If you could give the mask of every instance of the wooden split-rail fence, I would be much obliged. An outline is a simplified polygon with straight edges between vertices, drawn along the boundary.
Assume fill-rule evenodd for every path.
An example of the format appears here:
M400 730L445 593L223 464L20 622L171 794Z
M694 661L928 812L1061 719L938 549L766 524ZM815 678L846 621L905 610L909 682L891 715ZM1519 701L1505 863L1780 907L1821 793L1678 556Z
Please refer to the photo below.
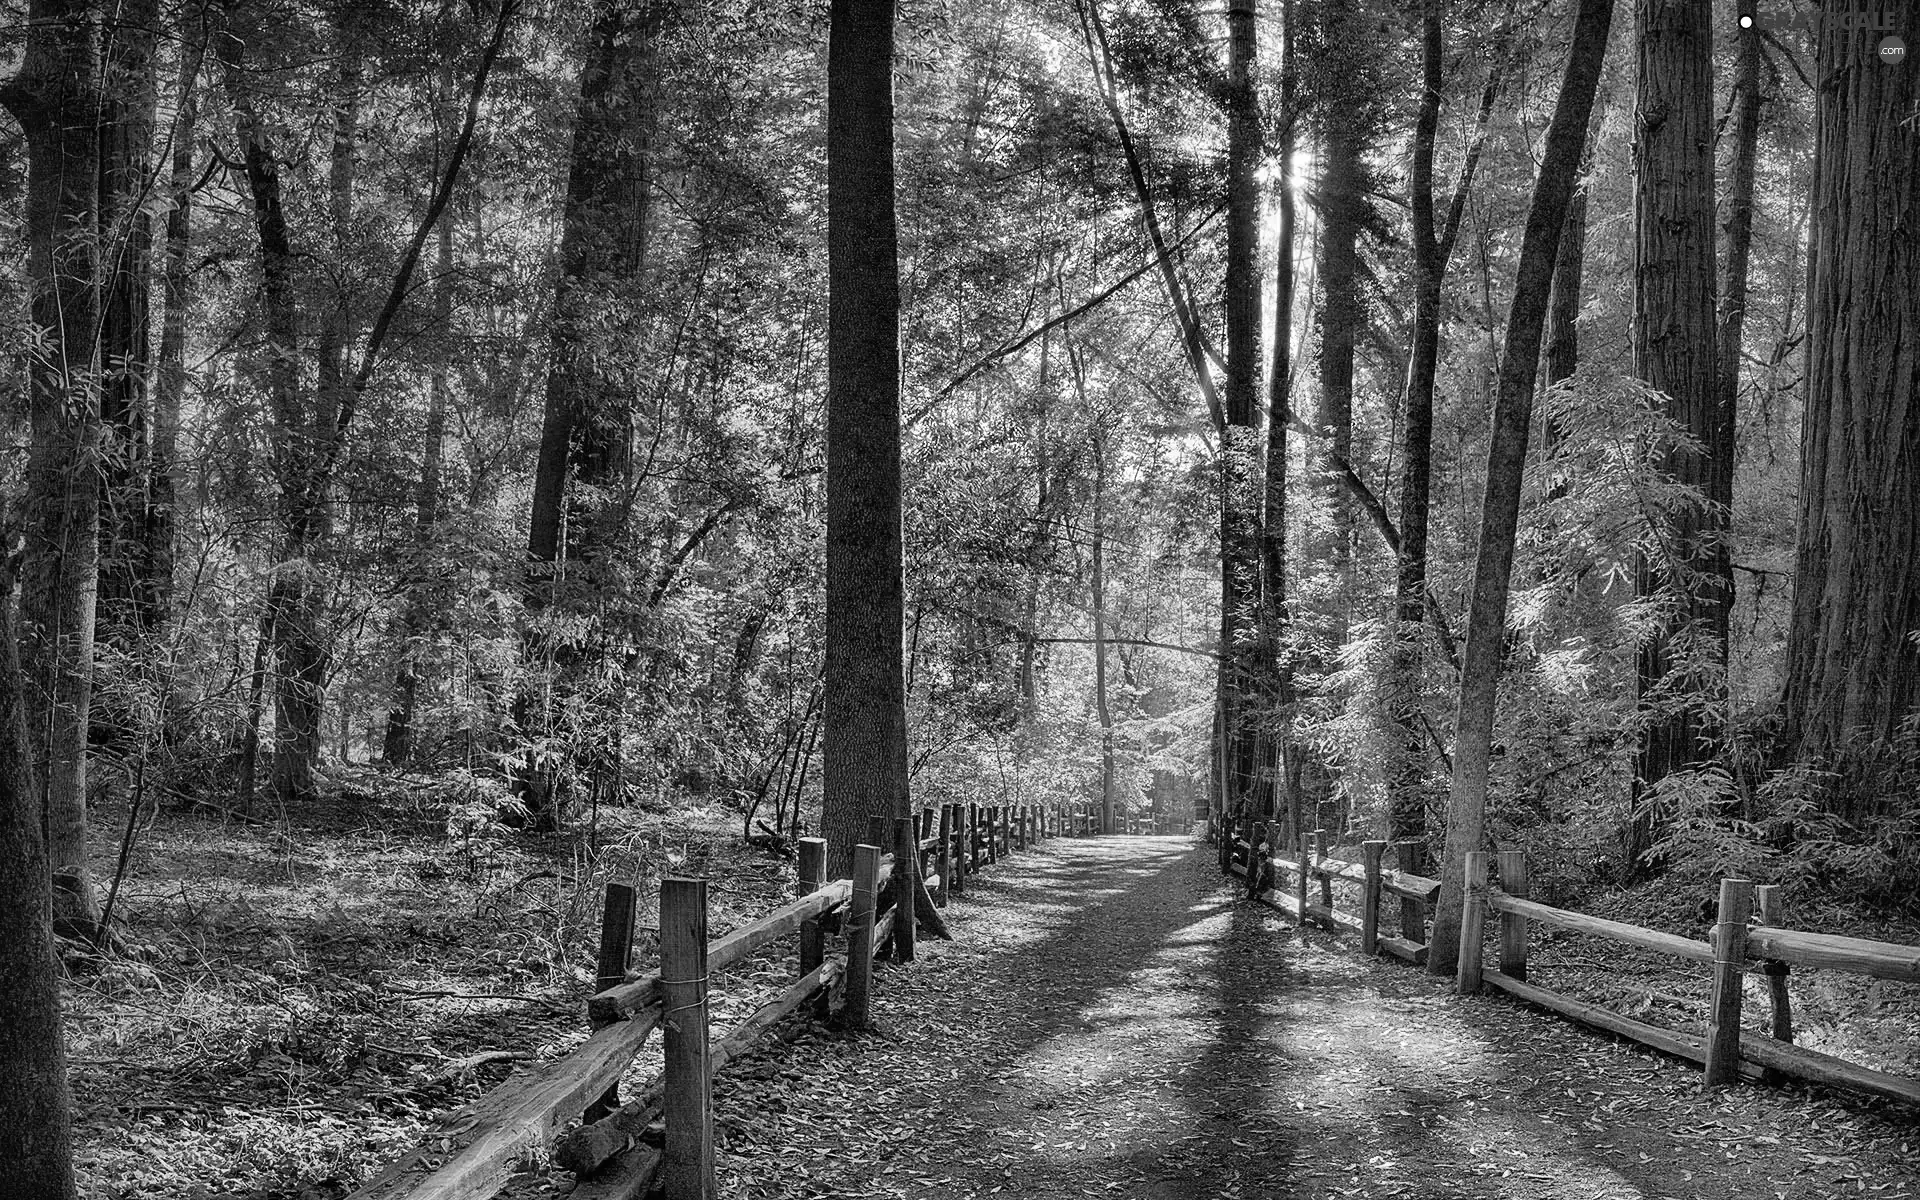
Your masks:
M1567 1017L1704 1066L1708 1085L1785 1076L1920 1105L1920 1080L1884 1072L1794 1044L1789 978L1794 966L1835 970L1878 979L1920 982L1920 947L1786 928L1779 888L1737 879L1722 879L1712 941L1697 940L1544 904L1528 899L1528 871L1521 851L1468 854L1455 990L1465 995L1490 987ZM1325 830L1289 857L1275 853L1257 831L1250 842L1226 832L1223 859L1227 871L1243 877L1255 898L1303 923L1359 934L1364 954L1387 953L1418 965L1426 962L1425 928L1440 889L1439 881L1416 873L1424 859L1423 842L1393 842L1398 870L1383 870L1387 841L1362 842L1359 862L1331 854ZM1708 1031L1704 1037L1642 1021L1527 981L1528 922L1535 922L1701 963L1709 969ZM1767 1036L1741 1030L1745 973L1752 966L1762 973L1771 1010ZM1385 896L1399 896L1401 935L1381 934ZM1358 913L1336 908L1335 882L1353 884L1358 890ZM1488 914L1497 919L1497 966L1485 965ZM1309 895L1311 881L1320 885L1317 901Z
M1467 995L1487 985L1547 1009L1702 1065L1709 1086L1777 1074L1920 1105L1920 1079L1891 1074L1793 1044L1792 1008L1788 982L1793 967L1828 969L1880 979L1920 982L1920 947L1786 928L1778 888L1741 879L1721 879L1712 941L1700 941L1528 900L1528 872L1523 854L1504 850L1491 856L1483 852L1468 853L1456 990ZM1536 922L1707 965L1709 975L1708 1030L1704 1038L1637 1020L1526 981L1527 923ZM1771 1010L1767 1037L1740 1030L1747 968L1757 966L1765 977ZM1485 925L1490 912L1500 921L1497 967L1485 965Z
M1344 930L1360 936L1363 954L1387 953L1419 966L1426 964L1428 922L1441 882L1419 873L1425 858L1425 844L1417 839L1391 843L1396 866L1388 870L1383 863L1390 844L1384 840L1363 842L1359 862L1332 855L1327 830L1315 830L1308 847L1298 847L1291 856L1277 853L1256 831L1253 842L1235 836L1226 844L1226 870L1246 879L1250 896L1303 924L1312 922L1330 931ZM1334 883L1354 884L1359 889L1357 913L1338 908ZM1398 934L1383 932L1386 918L1397 915ZM1388 897L1397 898L1397 914L1388 911ZM1311 895L1318 884L1318 900Z
M937 910L975 874L1002 858L1053 836L1082 836L1099 832L1100 814L1088 805L948 805L892 821L873 817L849 878L826 881L824 839L799 840L798 898L715 940L707 932L707 881L669 876L660 881L659 965L640 974L629 969L637 903L635 889L620 883L607 886L594 994L587 1003L591 1036L564 1057L508 1080L459 1112L417 1148L387 1166L347 1200L485 1200L500 1191L529 1155L545 1152L579 1176L572 1200L637 1200L660 1182L669 1200L706 1200L715 1195L712 1078L788 1016L805 1008L857 1029L867 1026L875 957L912 961L919 926L945 934ZM712 977L786 938L798 938L795 982L717 1040L709 1040L709 990ZM656 1028L662 1031L664 1074L638 1096L622 1103L617 1085Z

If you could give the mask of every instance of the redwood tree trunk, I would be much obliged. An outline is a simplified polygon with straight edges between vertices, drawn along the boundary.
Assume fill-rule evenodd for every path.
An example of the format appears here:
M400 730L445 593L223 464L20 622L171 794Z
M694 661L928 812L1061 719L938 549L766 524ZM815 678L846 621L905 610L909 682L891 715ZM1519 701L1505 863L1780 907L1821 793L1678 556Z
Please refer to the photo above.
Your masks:
M87 3L35 0L22 65L0 96L21 126L27 149L26 223L31 322L41 333L41 349L27 358L27 383L31 438L22 508L26 535L20 558L20 648L25 674L25 706L52 868L55 926L83 935L94 933L99 912L87 860L87 743L92 692L97 567L99 401L97 228L100 83L95 16Z
M1440 337L1440 295L1445 264L1441 259L1434 209L1434 155L1442 90L1441 0L1422 0L1422 95L1415 123L1409 177L1415 320L1404 397L1404 449L1398 526L1401 540L1396 583L1393 707L1399 733L1398 756L1389 783L1388 836L1395 840L1425 837L1425 755L1421 732L1421 628L1424 623L1435 387Z
M1920 363L1912 348L1920 317L1920 132L1911 115L1920 99L1920 80L1911 63L1891 68L1873 61L1880 32L1829 32L1819 50L1807 347L1807 396L1803 429L1798 543L1785 701L1784 749L1799 761L1839 765L1843 800L1861 757L1920 706L1920 524ZM1909 46L1920 42L1920 10L1909 6L1898 22ZM1848 5L1832 0L1822 6L1828 20L1848 12Z
M869 814L904 816L909 812L902 640L904 610L899 395L899 295L895 209L892 69L894 10L893 0L832 0L829 32L827 116L829 333L828 340L826 598L824 664L823 824L831 878L848 875Z
M1720 388L1716 287L1712 80L1712 7L1689 0L1637 0L1636 9L1638 64L1635 157L1635 305L1633 349L1635 375L1666 395L1665 413L1699 444L1699 449L1668 449L1656 465L1672 481L1700 489L1710 507L1686 506L1668 514L1668 537L1659 555L1636 562L1636 596L1645 601L1664 592L1680 596L1672 615L1640 649L1635 696L1645 724L1636 764L1636 805L1625 848L1636 869L1666 820L1647 792L1670 774L1699 764L1710 753L1702 743L1715 736L1713 712L1722 698L1731 587L1726 530L1733 448L1732 397Z
M1295 6L1292 0L1283 0L1278 150L1279 180L1274 337L1270 367L1260 529L1260 620L1257 694L1263 699L1259 758L1262 774L1258 810L1270 816L1279 808L1278 797L1292 754L1288 737L1294 693L1287 627L1286 577L1288 445L1287 426L1291 419L1292 333L1294 318L1294 239L1296 227L1293 162L1296 123L1294 38Z
M1505 619L1543 325L1558 245L1575 185L1612 16L1612 0L1580 0L1568 59L1528 213L1499 370L1454 741L1454 771L1450 795L1441 890L1430 938L1429 971L1444 975L1453 972L1458 955L1465 853L1482 848L1489 764L1496 711L1498 672L1505 642Z
M1334 647L1346 643L1352 593L1353 503L1336 463L1352 463L1352 412L1356 341L1365 319L1358 292L1360 269L1358 241L1365 213L1361 157L1362 141L1350 101L1330 103L1323 119L1322 152L1325 158L1320 181L1321 239L1318 279L1321 293L1317 423L1324 440L1319 483L1332 518L1330 528L1322 537L1320 556L1336 581L1328 637ZM1351 36L1352 15L1334 24L1334 36ZM1346 14L1347 4L1340 3L1328 7Z
M1228 95L1227 228L1224 291L1227 361L1224 400L1226 422L1221 450L1221 648L1219 698L1226 757L1225 808L1229 814L1245 813L1254 803L1259 782L1260 706L1257 702L1261 646L1258 627L1261 578L1259 528L1262 503L1259 384L1263 364L1260 343L1260 275L1257 263L1261 203L1255 175L1262 152L1254 78L1256 51L1255 0L1230 0L1228 7Z

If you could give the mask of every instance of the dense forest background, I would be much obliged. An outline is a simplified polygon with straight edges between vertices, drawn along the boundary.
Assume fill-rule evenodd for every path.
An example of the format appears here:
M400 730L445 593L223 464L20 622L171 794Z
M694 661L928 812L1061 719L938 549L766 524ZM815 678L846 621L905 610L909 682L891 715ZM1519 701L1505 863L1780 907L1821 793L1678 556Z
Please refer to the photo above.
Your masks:
M11 229L13 488L30 735L53 810L53 851L83 924L98 913L79 809L125 799L259 813L325 796L361 764L458 775L507 822L589 828L597 805L718 798L753 836L819 824L823 342L821 12L663 3L575 6L40 5L9 33L19 68L0 195ZM1306 5L1266 12L1252 78L1258 247L1268 346L1260 421L1219 419L1228 125L1238 97L1212 16L1174 3L904 8L896 71L903 334L907 684L913 789L925 799L1091 794L1115 812L1221 806L1219 480L1243 426L1255 465L1268 456L1264 567L1287 611L1266 654L1284 667L1282 792L1333 826L1437 830L1499 351L1529 190L1573 17L1550 4ZM1559 262L1513 580L1490 799L1495 837L1544 841L1567 872L1617 879L1659 862L1848 875L1882 898L1907 894L1914 768L1910 637L1890 643L1908 679L1849 737L1781 741L1806 390L1813 52L1806 23L1742 34L1730 7L1711 22L1710 135L1690 184L1720 211L1696 261L1721 272L1725 445L1635 377L1635 27L1616 22ZM1673 614L1719 586L1726 643L1676 636ZM1651 770L1642 744L1678 704L1699 741ZM1719 571L1647 568L1699 526ZM1843 741L1855 774L1840 794L1818 783ZM1717 482L1674 461L1719 456ZM1678 663L1646 675L1649 641Z
M363 763L463 777L482 818L589 829L597 805L718 799L763 837L818 826L824 385L822 11L659 2L635 6L177 5L40 5L8 35L18 61L0 202L11 221L13 489L31 735L53 805L189 804L258 815L325 796ZM1235 95L1213 15L1176 4L905 6L896 69L903 339L906 655L912 787L924 800L1085 794L1120 812L1219 806L1220 468L1237 423L1219 421L1228 128ZM1915 729L1910 709L1879 713L1848 752L1868 770L1833 804L1817 780L1839 742L1801 760L1782 732L1805 386L1814 52L1806 22L1743 34L1730 7L1694 22L1712 44L1709 175L1719 175L1718 256L1745 255L1717 323L1737 400L1722 500L1669 461L1698 431L1634 375L1634 25L1616 21L1560 259L1517 547L1490 796L1494 837L1537 842L1570 874L1618 880L1655 863L1846 875L1888 900L1908 892ZM1330 826L1438 830L1499 351L1529 192L1573 18L1558 5L1304 5L1263 13L1255 69L1260 295L1286 266L1287 312L1263 306L1274 411L1267 542L1288 619L1268 653L1285 667L1283 792ZM1722 526L1726 651L1661 632L1704 584L1645 564L1700 524ZM1666 705L1689 704L1706 740L1678 755L1652 825L1642 741ZM1680 646L1686 688L1634 686L1650 638ZM99 905L74 833L53 845L85 920ZM1415 523L1425 546L1410 608L1395 546Z
M1920 32L1903 6L1663 3L1084 0L901 4L892 65L900 468L900 502L905 763L912 803L1081 801L1115 827L1137 813L1264 824L1271 838L1425 839L1456 889L1463 850L1523 847L1548 902L1659 876L1684 889L1729 872L1893 914L1920 895L1920 411L1913 354L1917 67L1879 52L1884 34ZM590 860L609 812L719 813L763 851L832 825L833 713L860 712L830 667L829 424L827 6L723 1L29 0L0 24L0 312L7 596L0 708L22 713L0 742L11 813L38 815L62 944L111 952L121 875L158 812L272 827L399 789L427 798L455 841L550 833ZM44 887L23 847L10 886Z

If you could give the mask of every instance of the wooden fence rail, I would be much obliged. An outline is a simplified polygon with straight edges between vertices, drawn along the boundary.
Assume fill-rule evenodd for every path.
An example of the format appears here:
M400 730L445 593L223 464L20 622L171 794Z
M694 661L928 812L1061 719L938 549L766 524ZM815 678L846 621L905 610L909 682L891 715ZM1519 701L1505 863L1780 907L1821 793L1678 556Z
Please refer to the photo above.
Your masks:
M1252 897L1303 924L1310 920L1331 932L1344 930L1360 936L1363 954L1386 953L1417 965L1427 962L1427 922L1441 882L1417 873L1422 860L1422 843L1413 840L1393 843L1399 866L1389 870L1382 865L1389 842L1371 841L1360 844L1361 860L1333 856L1326 830L1315 830L1309 852L1289 856L1273 853L1270 844L1256 832L1254 844L1237 837L1228 845L1227 870L1246 879ZM1334 885L1341 882L1358 889L1356 911L1349 912L1337 907ZM1389 896L1398 900L1399 934L1382 933ZM1310 899L1310 892L1317 881L1318 900ZM1291 888L1285 888L1282 876L1291 877Z
M1461 930L1462 953L1456 971L1456 989L1465 995L1487 985L1542 1007L1704 1066L1708 1083L1789 1076L1920 1105L1920 1079L1894 1075L1794 1045L1788 980L1794 966L1842 971L1876 978L1920 982L1920 948L1784 927L1777 887L1723 880L1712 941L1702 941L1529 900L1527 864L1519 851L1469 854ZM1383 870L1386 841L1362 842L1359 860L1331 855L1324 830L1290 856L1278 853L1256 825L1242 837L1223 827L1222 864L1244 880L1252 897L1302 923L1359 933L1363 954L1387 953L1420 965L1426 961L1426 924L1441 884L1417 872L1424 848L1418 842L1394 843L1399 870ZM1709 1029L1703 1037L1647 1023L1527 981L1528 922L1537 922L1709 966ZM1740 1031L1744 972L1751 966L1763 973L1771 1010L1768 1037ZM1400 898L1400 936L1381 933L1389 895ZM1334 907L1334 883L1354 885L1358 898L1355 913ZM1496 918L1497 968L1484 963L1488 916ZM1314 882L1320 886L1317 901L1308 895Z
M1490 879L1488 854L1468 854L1457 991L1471 994L1484 984L1556 1012L1703 1065L1710 1086L1773 1073L1920 1105L1920 1080L1884 1072L1793 1044L1787 977L1793 965L1836 970L1877 978L1920 982L1920 948L1778 927L1777 890L1738 879L1722 879L1712 942L1702 942L1527 900L1526 864L1518 851L1497 854L1498 883ZM1708 965L1710 972L1709 1023L1705 1038L1640 1021L1526 981L1526 926L1530 920ZM1752 965L1764 973L1771 1010L1770 1037L1741 1031L1745 972ZM1499 966L1488 970L1480 931L1488 912L1501 918Z
M875 958L911 961L919 929L942 937L946 929L936 910L986 866L1051 836L1097 833L1097 813L1088 806L990 806L951 804L890 822L875 817L849 879L824 880L825 842L809 837L798 842L798 898L717 939L707 937L706 881L668 877L660 882L660 966L643 972L629 970L635 911L634 888L612 883L606 890L595 993L587 1003L590 1038L565 1056L505 1082L457 1113L422 1146L391 1163L348 1200L485 1200L499 1191L531 1149L550 1148L556 1162L579 1175L572 1200L639 1200L659 1179L669 1200L709 1200L713 1193L712 1077L788 1016L809 1007L858 1028L867 1025ZM798 974L791 986L715 1041L707 1036L711 977L790 936L798 941ZM662 1031L665 1074L632 1100L621 1103L616 1086L656 1028Z

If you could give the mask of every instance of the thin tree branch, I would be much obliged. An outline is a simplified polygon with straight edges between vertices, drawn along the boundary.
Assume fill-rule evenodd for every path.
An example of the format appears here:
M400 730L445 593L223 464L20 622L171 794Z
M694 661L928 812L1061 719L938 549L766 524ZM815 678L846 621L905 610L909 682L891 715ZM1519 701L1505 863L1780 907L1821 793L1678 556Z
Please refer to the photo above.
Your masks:
M1174 267L1139 155L1119 104L1113 73L1113 59L1096 0L1075 0L1096 87L1114 125L1125 158L1130 180L1142 209L1142 215L1169 299L1181 327L1185 352L1216 429L1223 434L1226 427L1225 410L1209 365L1210 352L1187 288L1181 282Z
M461 131L452 149L446 167L436 184L428 205L409 242L384 303L372 327L360 361L336 416L334 436L327 448L315 482L322 485L329 478L340 457L343 440L357 409L358 401L371 382L380 351L405 300L425 244L449 202L471 148L489 76L503 48L513 15L517 12L520 0L501 0L490 40L484 49L469 93Z
M1070 311L1064 313L1004 344L980 358L938 391L927 404L917 411L904 423L903 428L910 428L932 410L939 402L979 372L994 363L1017 352L1045 334L1086 314L1149 272L1159 267L1164 256L1182 247L1225 211L1224 205L1202 220L1152 259Z

